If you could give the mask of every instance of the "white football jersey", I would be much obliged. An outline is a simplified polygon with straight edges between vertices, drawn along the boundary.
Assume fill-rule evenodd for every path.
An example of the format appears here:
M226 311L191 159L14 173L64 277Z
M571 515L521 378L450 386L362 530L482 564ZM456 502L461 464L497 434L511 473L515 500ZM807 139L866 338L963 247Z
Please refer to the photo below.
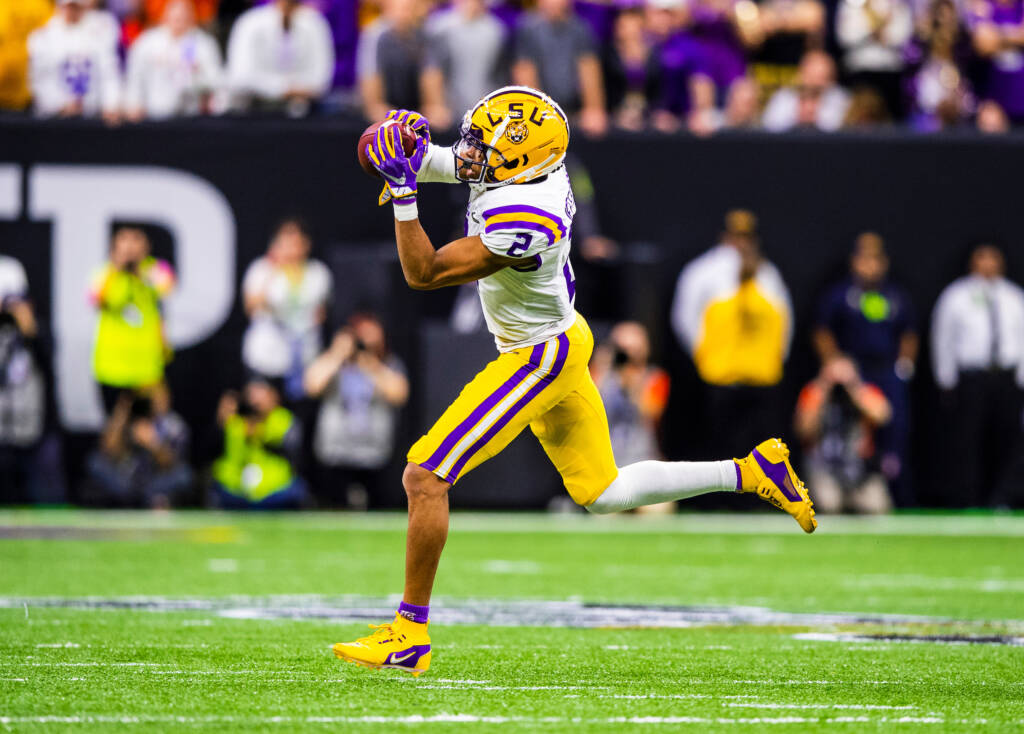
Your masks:
M495 254L521 259L522 264L504 268L478 282L478 289L488 330L493 334L499 351L505 352L543 342L566 331L575 321L575 277L570 263L571 227L575 206L567 172L563 166L537 181L496 187L471 185L465 227L466 236L479 236L488 249ZM454 158L450 148L431 145L418 176L418 181L456 183Z

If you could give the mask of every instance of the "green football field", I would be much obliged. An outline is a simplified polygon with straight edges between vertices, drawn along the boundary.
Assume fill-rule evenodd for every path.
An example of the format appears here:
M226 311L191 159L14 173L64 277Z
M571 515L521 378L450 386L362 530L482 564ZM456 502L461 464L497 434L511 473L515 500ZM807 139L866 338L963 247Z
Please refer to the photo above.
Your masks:
M1024 731L1024 516L914 515L877 519L823 518L818 533L806 537L786 515L686 514L660 518L455 514L432 605L433 664L419 679L394 671L371 671L340 662L329 652L330 643L362 635L367 621L386 621L401 589L405 518L398 514L231 515L211 513L140 514L45 511L0 511L0 731L412 732L909 731Z

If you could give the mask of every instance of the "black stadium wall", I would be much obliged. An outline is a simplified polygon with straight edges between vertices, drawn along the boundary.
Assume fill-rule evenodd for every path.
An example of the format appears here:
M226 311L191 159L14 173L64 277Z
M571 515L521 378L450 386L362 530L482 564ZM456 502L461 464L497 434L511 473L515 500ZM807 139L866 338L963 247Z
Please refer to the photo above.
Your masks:
M337 283L331 321L337 323L355 308L373 308L385 315L394 348L411 368L413 397L404 425L403 445L418 434L490 354L487 338L457 338L438 324L452 305L452 293L414 293L405 288L393 253L391 212L375 206L379 186L358 169L353 151L360 129L322 121L288 123L268 120L226 119L107 128L90 122L36 122L19 118L0 121L0 250L24 262L40 318L53 336L54 418L67 433L72 475L98 418L87 378L91 317L86 299L89 268L99 263L109 231L121 221L142 224L150 231L156 253L176 263L183 293L172 307L177 356L168 373L176 405L197 432L197 459L212 451L205 441L220 393L241 381L240 344L246 323L238 293L243 271L263 251L277 220L298 214L312 226L317 256L329 263ZM725 210L742 206L758 214L764 253L778 265L792 293L798 323L784 388L790 400L816 369L808 340L816 303L825 285L843 273L851 241L861 230L877 230L888 242L894 275L910 289L926 345L914 387L916 491L922 505L941 503L941 481L929 459L940 415L927 361L927 332L931 309L941 288L963 271L969 246L982 239L997 242L1007 252L1011 278L1024 283L1023 137L927 137L895 133L870 135L724 135L709 139L621 134L599 141L574 138L572 147L592 177L602 230L624 247L621 266L577 270L581 302L597 304L597 321L626 316L642 318L652 331L657 355L674 372L673 397L662 440L669 458L692 458L691 440L701 432L693 407L699 394L692 368L668 332L668 309L676 276L684 263L716 242ZM518 441L513 454L481 468L460 485L454 501L463 506L541 506L557 492L557 480L529 437ZM420 213L428 232L438 245L461 229L462 189L437 185L421 191ZM779 433L790 434L792 412L781 411ZM398 482L385 503L401 502ZM601 298L583 294L601 282Z

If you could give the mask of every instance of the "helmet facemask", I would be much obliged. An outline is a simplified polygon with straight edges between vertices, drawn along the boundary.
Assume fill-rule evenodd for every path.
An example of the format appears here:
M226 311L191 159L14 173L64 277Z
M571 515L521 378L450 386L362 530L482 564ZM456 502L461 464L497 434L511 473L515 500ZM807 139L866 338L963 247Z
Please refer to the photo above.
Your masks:
M466 116L460 126L460 136L453 147L453 151L456 162L456 176L463 182L479 184L494 180L494 170L505 165L507 161L503 154L483 140L483 131L472 123Z

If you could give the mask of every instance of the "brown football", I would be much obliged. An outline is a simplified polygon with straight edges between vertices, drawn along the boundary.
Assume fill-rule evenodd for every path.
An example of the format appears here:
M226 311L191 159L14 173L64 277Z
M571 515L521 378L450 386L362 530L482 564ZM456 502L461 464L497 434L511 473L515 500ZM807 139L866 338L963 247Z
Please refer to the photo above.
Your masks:
M371 125L362 133L357 146L357 154L360 166L370 176L380 178L380 174L373 166L366 154L367 145L373 142L378 129L384 124L394 121L386 120ZM400 123L394 123L400 126L403 148L406 155L412 155L416 149L416 134L410 126Z

